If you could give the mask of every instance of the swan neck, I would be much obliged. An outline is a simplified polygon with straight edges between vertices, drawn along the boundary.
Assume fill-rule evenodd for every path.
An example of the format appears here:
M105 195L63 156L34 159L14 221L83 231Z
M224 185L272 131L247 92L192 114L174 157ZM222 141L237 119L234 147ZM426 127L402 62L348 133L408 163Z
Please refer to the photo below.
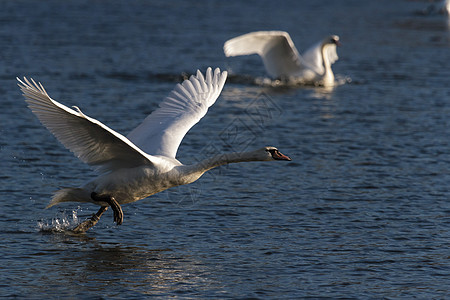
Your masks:
M236 152L234 153L219 154L201 161L198 163L192 166L193 172L198 172L203 173L211 169L224 165L232 163L247 162L259 160L255 156L253 152Z
M329 85L333 83L334 83L334 75L331 68L331 63L330 63L328 55L326 53L326 47L330 45L324 44L323 44L321 48L321 52L324 69L323 81L324 85Z

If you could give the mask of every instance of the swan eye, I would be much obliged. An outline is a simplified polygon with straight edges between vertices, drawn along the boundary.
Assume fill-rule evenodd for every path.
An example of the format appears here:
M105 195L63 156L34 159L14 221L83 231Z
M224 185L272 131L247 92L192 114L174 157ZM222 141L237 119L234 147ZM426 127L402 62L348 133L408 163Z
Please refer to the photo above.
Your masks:
M333 37L330 39L330 43L333 44L335 44L337 46L341 46L341 42L340 44L339 39L338 37Z
M279 151L276 149L269 149L265 151L269 152L272 157L277 156L279 155Z

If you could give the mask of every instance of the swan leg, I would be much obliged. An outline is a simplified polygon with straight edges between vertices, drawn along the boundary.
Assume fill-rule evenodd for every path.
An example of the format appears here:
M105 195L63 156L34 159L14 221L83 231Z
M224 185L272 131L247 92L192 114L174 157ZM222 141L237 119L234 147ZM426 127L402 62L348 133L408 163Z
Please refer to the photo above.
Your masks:
M112 209L114 213L114 222L118 223L116 224L120 226L123 222L123 217L124 217L122 209L120 205L115 199L114 197L109 195L101 196L94 192L91 193L91 198L95 201L99 201L106 202Z
M101 216L108 208L107 206L102 206L96 214L93 214L91 218L81 223L72 230L72 232L77 233L84 233L89 229L96 225L99 220Z

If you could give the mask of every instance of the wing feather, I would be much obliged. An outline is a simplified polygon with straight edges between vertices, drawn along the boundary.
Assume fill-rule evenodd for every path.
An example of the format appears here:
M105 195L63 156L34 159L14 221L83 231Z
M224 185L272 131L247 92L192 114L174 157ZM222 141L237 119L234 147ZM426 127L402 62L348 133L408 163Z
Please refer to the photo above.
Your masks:
M223 88L227 75L226 71L221 72L219 68L216 68L213 73L211 67L206 70L206 79L200 71L197 71L196 76L192 75L189 79L176 86L163 101L156 110L149 115L144 121L127 135L127 138L140 148L149 154L154 155L160 155L175 158L179 146L186 133L206 114L209 107L215 103Z
M302 58L299 54L292 40L287 32L279 31L261 31L257 32L253 32L236 37L225 42L224 47L225 56L232 56L258 54L263 60L266 70L271 76L276 77L290 76L304 69L304 63Z
M137 147L125 137L111 129L97 120L89 117L81 112L79 108L72 109L50 98L48 94L40 83L38 84L31 78L31 82L25 77L23 81L17 78L21 90L29 107L38 118L44 126L48 128L62 144L76 155L82 161L92 166L101 173L107 172L120 168L128 168L138 166L144 164L152 164L149 156Z

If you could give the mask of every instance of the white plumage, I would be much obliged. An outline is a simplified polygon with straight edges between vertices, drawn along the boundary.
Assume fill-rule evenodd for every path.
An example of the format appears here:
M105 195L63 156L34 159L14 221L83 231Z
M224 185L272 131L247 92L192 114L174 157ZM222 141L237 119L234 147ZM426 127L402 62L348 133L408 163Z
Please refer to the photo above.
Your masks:
M272 77L299 83L329 86L334 85L334 74L330 66L338 60L338 56L336 50L336 46L340 45L338 36L334 35L327 37L311 47L301 55L300 55L288 33L281 31L261 31L257 32L253 32L236 37L225 42L224 47L224 52L227 57L243 55L258 54L262 59L267 73Z
M224 85L227 75L226 71L222 72L217 68L214 73L207 71L205 79L200 71L197 71L197 76L191 76L191 78L178 85L160 105L160 108L151 113L141 124L127 135L127 138L144 151L153 155L160 155L168 157L175 158L177 150L183 138L190 128L202 119L207 112L209 107L213 105L220 94Z
M179 146L184 136L207 112L209 107L214 104L221 92L226 80L227 72L208 68L205 76L199 71L174 89L155 111L125 137L96 120L83 114L79 108L71 109L50 98L42 85L32 81L18 79L21 89L31 110L65 147L69 149L79 158L96 169L100 175L78 188L65 188L56 192L48 206L70 201L89 202L102 206L97 215L98 219L108 206L113 206L116 223L121 224L123 216L120 205L136 201L174 186L191 183L196 180L209 169L228 163L247 161L291 160L272 146L248 152L224 154L203 160L195 165L184 165L175 158ZM79 230L83 232L94 225L90 224ZM202 153L195 156L202 158Z

